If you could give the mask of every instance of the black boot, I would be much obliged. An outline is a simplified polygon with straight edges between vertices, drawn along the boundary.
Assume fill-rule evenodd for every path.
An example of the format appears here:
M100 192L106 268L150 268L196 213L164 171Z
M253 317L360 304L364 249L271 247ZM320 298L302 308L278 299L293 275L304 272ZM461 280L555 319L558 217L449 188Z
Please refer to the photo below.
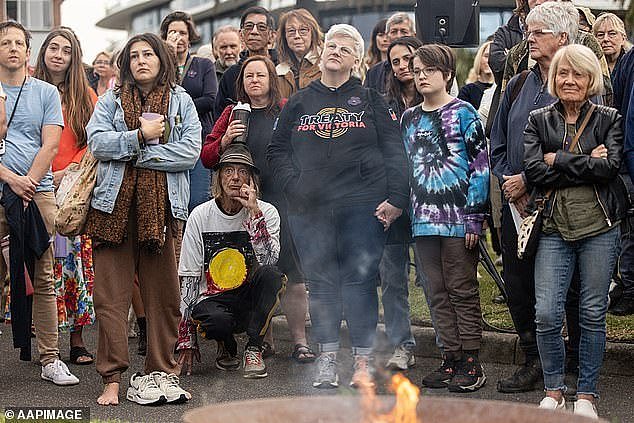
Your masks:
M539 389L543 389L543 382L543 376L541 364L539 358L527 358L526 363L516 370L516 372L510 377L498 381L497 390L502 393L512 393L527 392Z
M620 299L614 306L610 307L609 312L614 315L619 316L623 316L630 315L634 314L634 295L630 295L624 294Z
M146 320L145 316L137 318L137 323L139 328L138 339L138 355L145 356L147 351L147 341Z

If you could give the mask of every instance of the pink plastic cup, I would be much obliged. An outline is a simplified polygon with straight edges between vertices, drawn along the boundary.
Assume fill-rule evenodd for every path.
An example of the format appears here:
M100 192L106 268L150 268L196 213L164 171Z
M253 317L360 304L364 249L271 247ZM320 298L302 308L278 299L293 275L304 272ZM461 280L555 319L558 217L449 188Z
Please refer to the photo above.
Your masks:
M162 116L161 114L149 112L146 112L141 115L144 119L149 120L155 120L161 118ZM145 140L146 145L155 145L159 144L160 140L159 138L152 138L154 139Z

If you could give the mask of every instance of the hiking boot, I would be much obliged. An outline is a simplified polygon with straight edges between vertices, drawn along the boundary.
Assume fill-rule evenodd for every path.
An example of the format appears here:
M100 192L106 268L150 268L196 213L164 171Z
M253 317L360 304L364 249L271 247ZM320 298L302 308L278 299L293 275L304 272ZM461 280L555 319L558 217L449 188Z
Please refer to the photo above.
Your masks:
M624 295L614 306L609 308L609 313L618 316L623 316L630 315L634 314L634 298Z
M337 368L336 353L331 353L321 352L316 361L316 374L313 380L313 387L325 389L334 388L338 387L338 379Z
M167 403L177 404L186 402L192 397L190 393L182 389L179 385L179 378L174 374L168 374L164 372L156 371L150 374L154 379L155 382L166 398Z
M137 324L139 329L138 336L138 348L137 355L145 356L147 352L147 338L146 321L146 317L141 317L137 319Z
M591 401L584 399L578 399L574 404L574 415L577 415L587 417L598 420L598 415L597 410L595 406Z
M350 383L350 387L355 388L359 388L365 386L373 388L375 384L371 366L370 357L367 355L355 355L354 358L353 370L353 374Z
M415 358L413 352L409 350L402 345L399 345L395 350L391 357L387 362L385 367L389 370L396 370L394 371L406 370L410 367L415 366Z
M533 360L527 360L525 364L518 368L513 375L502 380L498 381L497 388L498 392L505 393L514 393L527 392L543 388L541 385L543 378L541 363L537 358Z
M264 361L261 347L252 345L251 346L247 346L244 352L243 363L243 377L252 379L263 378L268 376Z
M226 371L234 371L240 369L240 360L235 352L234 354L229 352L225 345L225 341L217 341L217 354L215 362L216 368Z
M70 385L74 385L79 383L79 379L71 373L65 363L58 359L56 359L51 363L47 364L46 366L42 366L41 371L41 378L44 380L50 381L57 385L63 386Z
M466 353L462 361L456 364L453 378L449 382L447 387L450 392L463 392L467 393L476 391L486 384L486 377L477 355L467 354Z
M426 376L422 380L422 385L426 387L431 388L437 389L446 388L454 375L454 370L455 362L451 359L445 358L442 362L440 367L431 373Z
M542 409L553 410L565 410L565 400L562 396L561 402L557 402L557 400L551 397L547 396L541 400L541 401L538 408Z
M166 402L166 396L156 383L155 378L153 374L147 375L143 375L137 372L132 375L130 381L130 385L127 391L126 399L141 405L159 405Z

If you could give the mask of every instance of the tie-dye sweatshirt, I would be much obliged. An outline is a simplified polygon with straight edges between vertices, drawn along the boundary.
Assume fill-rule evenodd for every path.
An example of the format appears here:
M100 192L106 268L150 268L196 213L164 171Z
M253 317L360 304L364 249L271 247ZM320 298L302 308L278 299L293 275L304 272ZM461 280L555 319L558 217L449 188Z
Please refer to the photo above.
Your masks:
M430 112L424 111L420 105L406 110L401 118L401 131L409 161L411 185L410 206L413 236L434 236L464 237L466 232L481 235L482 223L487 217L489 185L489 167L486 142L481 123L476 110L469 104L457 98L438 109Z

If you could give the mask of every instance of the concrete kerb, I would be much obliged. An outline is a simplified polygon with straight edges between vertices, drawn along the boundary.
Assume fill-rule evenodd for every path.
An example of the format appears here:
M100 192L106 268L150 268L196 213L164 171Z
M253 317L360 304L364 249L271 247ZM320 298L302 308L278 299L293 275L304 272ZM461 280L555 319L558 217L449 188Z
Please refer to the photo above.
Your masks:
M524 359L519 347L517 335L485 331L483 335L480 354L481 361L489 363L514 364L522 364ZM634 376L634 344L607 342L602 370L602 374ZM431 358L441 358L436 343L435 333L432 327L412 326L412 330L417 346L415 352L416 356ZM275 316L272 321L274 339L283 341L292 342L285 316ZM385 335L383 323L378 325L377 351L387 352L389 348ZM342 325L341 339L343 347L349 347L349 339L347 335L347 328L344 321ZM307 324L308 337L310 341L310 325Z

